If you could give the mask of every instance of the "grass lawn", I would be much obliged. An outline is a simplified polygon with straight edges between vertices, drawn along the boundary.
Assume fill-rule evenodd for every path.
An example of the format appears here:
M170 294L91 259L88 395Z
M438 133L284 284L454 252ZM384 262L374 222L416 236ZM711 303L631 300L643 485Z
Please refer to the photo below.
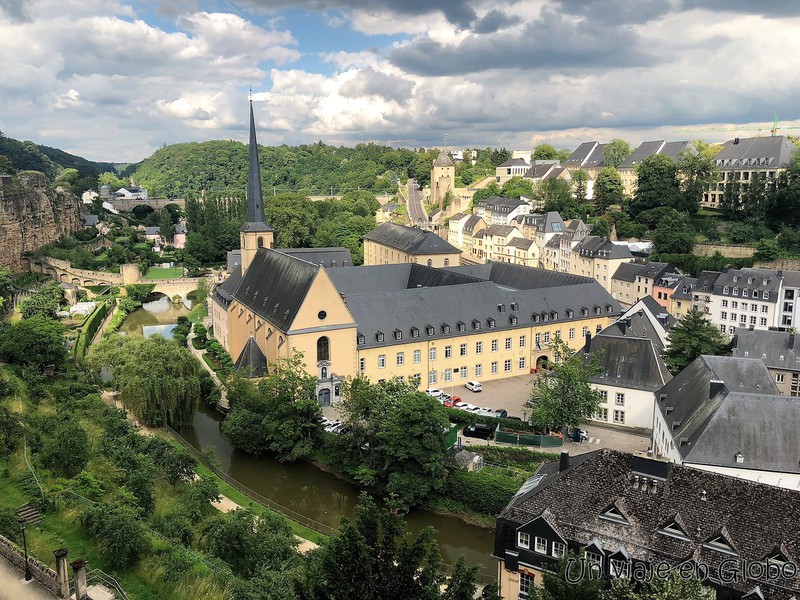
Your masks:
M203 301L194 305L190 311L187 316L190 322L195 323L202 323L204 319L208 316L207 302Z
M179 278L183 276L183 267L174 267L170 268L150 268L142 278L142 280L158 280Z

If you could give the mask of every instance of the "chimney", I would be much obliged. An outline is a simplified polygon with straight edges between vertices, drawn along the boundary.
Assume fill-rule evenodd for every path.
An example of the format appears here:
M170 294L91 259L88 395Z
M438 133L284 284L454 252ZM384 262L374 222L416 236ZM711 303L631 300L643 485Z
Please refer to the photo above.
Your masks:
M790 350L794 348L795 334L792 332L789 333L789 338L788 347Z
M626 336L626 334L628 323L625 319L619 321L619 324L621 332L623 336Z
M60 548L53 551L56 561L56 581L58 588L58 597L64 599L70 599L69 578L67 570L67 558L68 550L65 548Z
M562 450L560 454L559 467L559 472L563 472L569 468L569 458L570 458L568 450Z
M710 381L709 392L709 399L713 398L717 395L723 392L725 388L725 385L723 381L714 379Z
M87 561L83 559L79 559L69 564L73 568L73 573L75 585L75 600L88 600L88 592L86 572L86 567Z
M589 354L591 351L591 342L592 336L590 332L587 332L585 338L585 351L584 349L585 354Z

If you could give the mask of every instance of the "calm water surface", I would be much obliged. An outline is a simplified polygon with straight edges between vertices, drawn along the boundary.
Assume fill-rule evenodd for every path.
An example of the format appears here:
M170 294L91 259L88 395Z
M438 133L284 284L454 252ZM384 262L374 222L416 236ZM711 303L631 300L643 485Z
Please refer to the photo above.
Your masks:
M174 305L169 297L162 295L158 295L151 301L144 303L142 307L129 315L122 324L120 331L127 335L143 335L147 337L154 334L159 334L171 340L173 330L179 316L187 315L191 307L191 301L185 301Z

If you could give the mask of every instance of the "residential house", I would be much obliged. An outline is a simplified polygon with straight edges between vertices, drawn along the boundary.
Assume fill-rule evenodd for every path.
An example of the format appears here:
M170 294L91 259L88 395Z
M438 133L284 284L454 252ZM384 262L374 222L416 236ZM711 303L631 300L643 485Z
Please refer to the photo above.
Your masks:
M177 249L183 249L186 243L188 234L186 226L182 224L177 224L174 228L173 240L171 245Z
M623 185L625 195L631 197L635 196L637 181L637 167L644 159L654 155L663 155L668 157L677 165L682 152L687 151L697 153L694 147L689 141L668 142L661 140L645 142L639 145L628 158L621 163L617 169L620 175Z
M124 199L141 199L146 200L148 197L147 190L143 188L134 186L126 187L121 188L114 193L116 197ZM102 193L102 187L101 190Z
M505 262L530 267L538 267L538 249L533 241L522 237L515 237L506 242L505 257Z
M704 314L707 319L710 314L710 307L714 284L721 273L714 271L703 271L698 278L696 284L692 299L693 308L695 308Z
M496 520L493 556L498 562L499 595L506 600L527 600L541 583L544 572L557 572L559 559L571 552L584 560L570 569L572 578L590 578L589 568L607 577L625 577L638 581L650 580L682 565L681 573L698 575L705 585L714 588L714 597L720 600L747 599L791 600L800 596L800 582L796 566L800 552L800 519L791 518L800 503L800 493L692 468L640 455L603 449L572 457L564 450L559 460L543 464L524 484ZM744 577L744 564L763 566ZM736 564L742 576L731 576Z
M716 276L710 296L710 300L704 304L704 311L711 322L718 326L723 333L734 335L738 329L744 328L767 329L773 326L778 326L782 317L783 300L784 292L782 288L783 273L775 270L763 269L735 269L727 267Z
M380 206L375 216L377 224L380 224L393 221L400 213L400 208L402 205L398 203L387 203Z
M450 266L455 266L459 264L461 251L432 232L392 223L383 223L364 237L364 265L372 265L410 263L424 264L435 267Z
M543 214L528 214L515 217L512 224L520 228L525 238L533 240L537 247L539 255L543 254L545 245L556 235L562 233L566 230L566 225L558 212L552 211Z
M588 235L572 249L572 256L570 262L571 273L594 278L610 293L612 286L612 276L621 264L635 260L627 246L616 244L604 237Z
M571 265L573 250L589 233L589 227L579 219L572 219L567 225L563 233L555 235L545 245L545 253L540 259L542 267L550 270L554 270L566 273L571 273L572 269Z
M486 262L514 262L509 260L507 244L512 240L516 238L524 239L521 231L517 228L510 225L493 224L482 231L483 235L483 249L484 253L483 257Z
M612 278L611 294L624 305L631 305L637 302L645 296L651 296L656 283L669 273L676 273L675 269L667 263L657 262L634 263L622 263L617 269Z
M472 215L464 212L460 212L451 216L448 222L448 230L447 241L459 249L464 250L463 235L463 228L467 221Z
M761 359L773 377L780 394L785 396L800 397L800 334L791 331L739 329L733 339L732 357Z
M508 198L492 196L478 203L475 213L482 218L489 224L509 225L513 223L514 219L519 216L529 214L531 210L530 204L520 198Z
M586 172L590 180L594 181L602 168L605 166L604 161L604 151L605 145L595 141L581 143L572 154L563 162L563 166L570 172L582 169Z
M514 177L523 177L530 167L530 164L522 158L511 158L496 167L495 181L500 187L507 181Z
M797 434L797 424L800 420L800 403L795 398L781 395L770 372L760 358L704 356L699 357L657 392L657 408L655 412L651 448L655 455L695 468L800 491L800 438Z
M461 228L462 250L462 262L466 261L474 261L477 255L475 247L476 246L475 239L478 233L486 229L487 225L484 220L476 215L470 215Z
M662 276L655 280L653 285L652 296L665 310L669 310L671 303L671 298L684 278L683 276L675 272L665 272Z
M603 402L597 414L592 417L594 421L643 430L649 430L653 425L654 394L672 378L661 355L667 345L667 318L660 314L661 308L650 297L646 297L628 310L614 323L599 332L593 337L587 329L581 332L586 341L583 350L584 360L589 361L594 354L602 353L602 372L590 377L591 386L602 394Z
M668 312L676 318L680 318L689 312L693 306L693 296L699 279L685 276L680 279L669 297L669 301Z
M707 208L719 208L723 202L726 186L738 185L741 191L745 190L752 180L757 176L766 184L777 179L790 165L797 148L787 136L775 136L767 137L737 138L727 141L715 157L715 164L719 179L717 183L710 186L703 196L701 206Z

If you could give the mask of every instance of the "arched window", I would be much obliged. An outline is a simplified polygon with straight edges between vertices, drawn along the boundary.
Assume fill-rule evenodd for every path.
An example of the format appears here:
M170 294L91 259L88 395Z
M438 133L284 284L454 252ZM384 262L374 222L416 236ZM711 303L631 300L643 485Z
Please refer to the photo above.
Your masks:
M446 258L444 260L444 266L447 267L449 266L449 260L450 259Z
M263 248L264 246L264 238L261 236L258 237L257 246L259 248Z
M317 362L330 360L329 337L324 336L317 339Z
M428 259L427 262L427 266L430 267L432 266L432 259Z

